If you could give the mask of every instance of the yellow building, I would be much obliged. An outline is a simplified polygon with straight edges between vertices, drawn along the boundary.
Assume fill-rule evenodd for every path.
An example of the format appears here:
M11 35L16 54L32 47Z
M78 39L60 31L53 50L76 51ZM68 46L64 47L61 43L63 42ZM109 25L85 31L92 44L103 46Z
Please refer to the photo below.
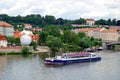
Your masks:
M86 35L91 37L98 38L102 39L102 41L109 42L111 42L118 41L119 35L116 29L112 29L98 28L81 28L77 29L72 30L76 33L80 32L84 32Z
M118 30L112 30L108 29L110 30L105 30L101 31L101 37L102 41L109 42L111 42L118 41L119 35L117 31Z
M88 36L96 38L102 38L100 36L100 32L106 28L78 28L80 29L76 29L72 30L76 33L81 32L83 32Z

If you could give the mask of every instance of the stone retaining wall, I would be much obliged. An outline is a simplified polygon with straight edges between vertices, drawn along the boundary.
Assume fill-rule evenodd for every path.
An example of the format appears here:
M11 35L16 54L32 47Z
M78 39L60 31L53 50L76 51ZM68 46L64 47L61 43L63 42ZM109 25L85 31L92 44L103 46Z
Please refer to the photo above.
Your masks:
M0 47L0 52L20 52L22 48L21 46L18 46L14 47Z

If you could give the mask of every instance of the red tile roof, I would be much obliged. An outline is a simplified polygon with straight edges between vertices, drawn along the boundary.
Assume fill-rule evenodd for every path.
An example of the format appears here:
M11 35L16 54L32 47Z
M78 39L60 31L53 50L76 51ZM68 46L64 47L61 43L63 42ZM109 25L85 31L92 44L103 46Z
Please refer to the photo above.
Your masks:
M33 35L32 38L33 40L38 41L39 37L39 35L37 34L35 35Z
M91 18L87 18L86 21L95 21L95 20Z
M24 24L24 28L25 27L31 26L31 24Z
M1 33L0 35L0 40L7 40L6 37L4 37Z
M120 26L109 26L109 29L115 29L120 30Z
M30 29L34 32L35 31L42 31L42 28L36 27L38 28L34 28Z
M95 30L99 31L103 28L81 28L79 29L78 30L78 31L85 32L87 32L91 30Z
M89 30L89 28L82 28L77 30L80 30L78 31L84 32L88 32Z
M20 31L16 30L15 32L14 30L14 37L20 37Z
M14 33L14 37L16 37L20 38L21 36L27 34L23 32L22 35L20 31L16 30ZM33 40L37 42L39 38L39 35L38 34L34 34L36 35L29 33L31 34L28 34Z
M101 32L106 33L117 33L117 30L111 29L107 30L104 30Z
M14 27L12 25L7 23L4 21L0 21L0 26L7 27Z

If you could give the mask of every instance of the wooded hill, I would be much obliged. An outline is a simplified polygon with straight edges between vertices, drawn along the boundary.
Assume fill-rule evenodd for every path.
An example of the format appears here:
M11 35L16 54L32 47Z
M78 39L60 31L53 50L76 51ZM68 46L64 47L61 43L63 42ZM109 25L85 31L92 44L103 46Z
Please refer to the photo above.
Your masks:
M34 28L36 26L43 27L47 25L54 25L63 26L67 26L65 25L70 26L72 24L85 24L86 22L87 21L83 18L75 19L76 20L71 20L60 18L55 18L55 17L50 15L42 16L39 14L34 14L23 16L17 15L19 16L10 16L6 14L0 14L0 21L5 21L15 26L16 27L18 25L25 24L23 23L28 23L32 25ZM108 20L102 19L98 19L100 20L96 20L95 23L97 25L119 25L120 23L119 19L118 21L115 19L106 19Z

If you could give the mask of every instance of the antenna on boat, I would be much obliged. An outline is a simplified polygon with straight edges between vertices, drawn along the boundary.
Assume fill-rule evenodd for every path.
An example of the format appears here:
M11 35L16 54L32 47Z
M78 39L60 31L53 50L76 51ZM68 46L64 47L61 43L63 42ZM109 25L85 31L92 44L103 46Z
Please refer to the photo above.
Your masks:
M50 53L48 53L49 59L50 57Z

